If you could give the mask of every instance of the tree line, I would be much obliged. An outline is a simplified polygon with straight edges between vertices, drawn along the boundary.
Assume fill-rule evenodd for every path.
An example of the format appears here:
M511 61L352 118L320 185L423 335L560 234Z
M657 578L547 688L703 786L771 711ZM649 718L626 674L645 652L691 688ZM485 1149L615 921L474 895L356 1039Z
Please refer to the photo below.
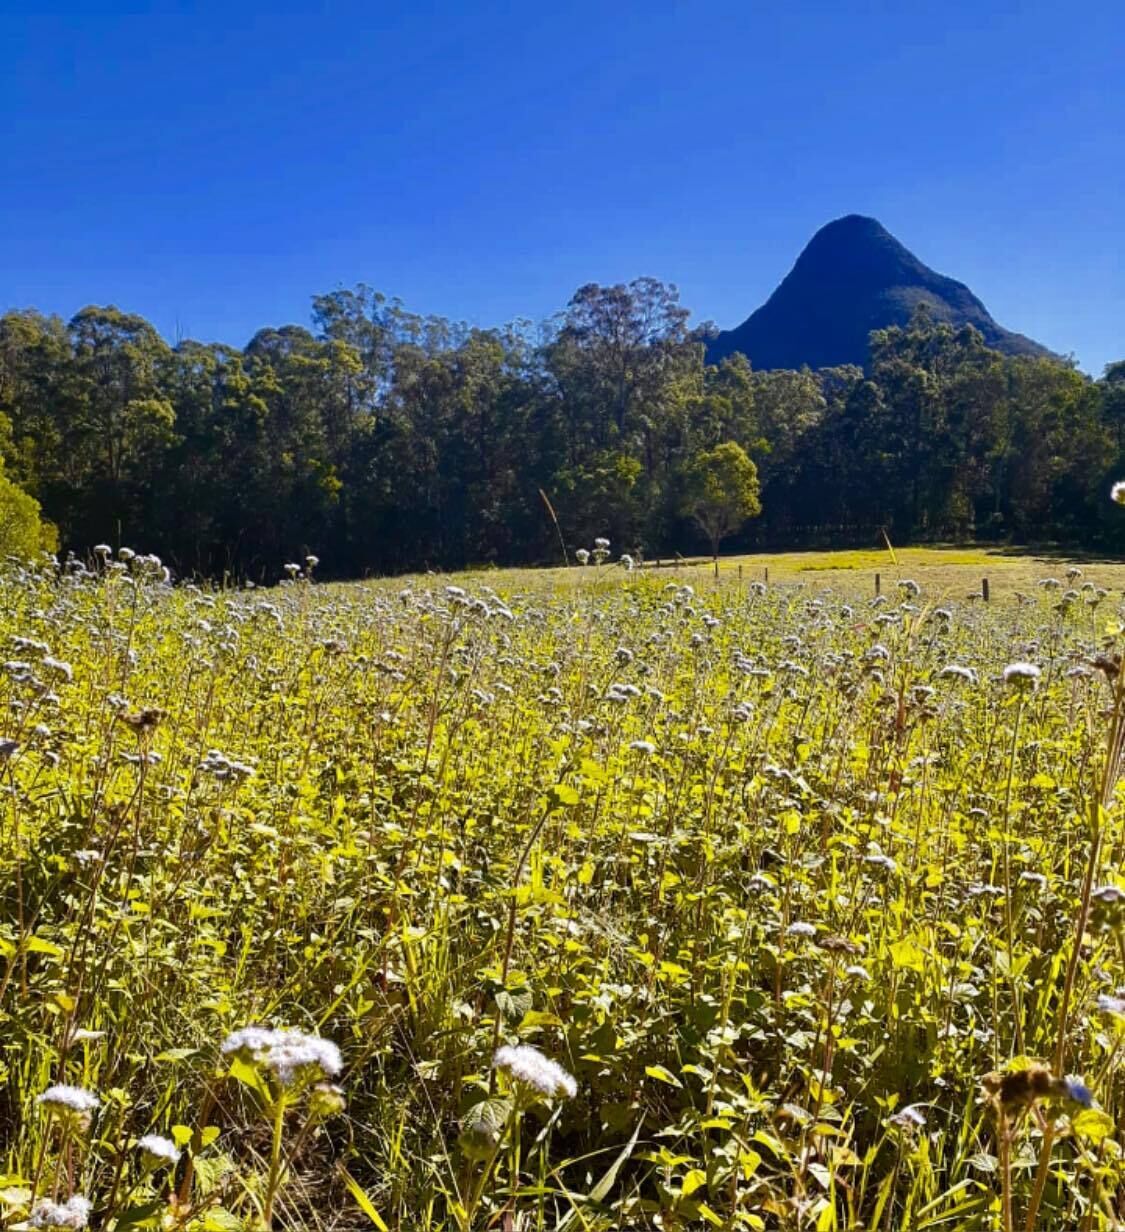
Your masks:
M908 325L873 332L868 367L755 371L742 355L707 364L707 328L693 329L675 288L648 278L617 286L584 285L555 319L482 330L416 314L364 286L314 297L311 325L262 329L242 348L185 340L171 346L147 320L111 307L86 307L68 322L27 309L0 316L0 538L7 502L35 498L64 548L83 553L99 542L156 551L180 575L276 577L281 562L314 551L336 576L489 563L553 562L604 535L620 550L647 556L696 553L710 544L692 504L702 462L720 446L737 444L757 465L762 515L734 529L726 543L737 548L867 543L884 527L894 541L987 539L1125 548L1104 493L1125 471L1125 360L1094 380L1058 358L1010 358L987 348L977 330L935 323L921 310Z

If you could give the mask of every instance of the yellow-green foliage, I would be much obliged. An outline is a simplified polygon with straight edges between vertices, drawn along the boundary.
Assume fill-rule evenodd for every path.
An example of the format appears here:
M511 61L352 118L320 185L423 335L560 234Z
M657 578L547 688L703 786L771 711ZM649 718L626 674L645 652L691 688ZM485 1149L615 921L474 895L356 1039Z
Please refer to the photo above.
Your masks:
M0 706L0 933L0 1228L26 1218L31 1201L88 1195L97 1228L505 1228L982 1229L1023 1226L1106 1229L1118 1226L1121 1003L1095 1001L1125 982L1115 895L1082 893L1115 882L1122 835L1116 806L1091 810L1114 701L1112 663L1089 665L1119 638L1116 595L1101 595L1099 569L991 606L894 586L879 607L842 575L826 587L756 584L593 566L563 574L439 579L329 587L300 576L272 590L213 593L166 586L152 561L64 576L18 569L0 579ZM219 1047L235 1028L290 1027L339 1045L341 1092L279 1084L262 1051ZM537 1101L513 1064L490 1069L497 1045L531 1043L575 1077ZM94 1116L49 1117L36 1096L60 1081L97 1093ZM147 1172L132 1144L148 1132L168 1136L184 1158ZM1005 684L1001 672L1014 659L1042 669L1036 687ZM1065 1014L1061 1000L1076 936L1082 940Z
M0 554L29 558L42 551L53 552L57 546L57 534L52 524L41 519L39 503L4 475L2 460L0 458Z

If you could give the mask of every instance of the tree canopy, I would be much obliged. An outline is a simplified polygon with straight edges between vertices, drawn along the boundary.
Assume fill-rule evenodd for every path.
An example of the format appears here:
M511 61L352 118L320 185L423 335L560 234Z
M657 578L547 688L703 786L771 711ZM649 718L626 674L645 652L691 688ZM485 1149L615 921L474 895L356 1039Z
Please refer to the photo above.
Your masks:
M698 455L690 462L686 472L686 494L685 507L707 536L715 558L722 540L739 529L745 521L761 514L760 489L756 467L739 444L730 440Z
M262 328L243 348L186 340L170 346L147 321L113 307L86 307L69 322L26 309L0 316L0 438L9 480L41 506L66 548L81 553L100 542L157 551L181 575L276 577L280 562L313 551L336 577L417 568L560 560L559 532L570 549L607 534L621 549L650 556L711 548L870 542L884 527L897 541L973 537L1125 546L1124 530L1105 514L1104 491L1125 469L1125 360L1096 381L1052 357L1001 355L973 327L954 328L917 313L909 325L874 332L867 367L757 371L738 353L709 366L703 330L693 330L675 288L646 277L625 285L581 287L557 318L487 330L417 315L364 285L314 298L310 324ZM703 459L717 477L706 499L699 497ZM558 515L558 532L546 514L540 490Z

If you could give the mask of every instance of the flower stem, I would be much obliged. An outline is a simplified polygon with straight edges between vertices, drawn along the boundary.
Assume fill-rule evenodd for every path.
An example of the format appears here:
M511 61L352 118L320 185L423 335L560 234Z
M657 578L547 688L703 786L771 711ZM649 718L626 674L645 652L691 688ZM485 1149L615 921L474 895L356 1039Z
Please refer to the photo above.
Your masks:
M275 1100L273 1111L273 1128L271 1150L270 1167L263 1213L264 1226L267 1232L272 1228L274 1202L279 1185L281 1169L281 1149L284 1125L285 1099L280 1093Z

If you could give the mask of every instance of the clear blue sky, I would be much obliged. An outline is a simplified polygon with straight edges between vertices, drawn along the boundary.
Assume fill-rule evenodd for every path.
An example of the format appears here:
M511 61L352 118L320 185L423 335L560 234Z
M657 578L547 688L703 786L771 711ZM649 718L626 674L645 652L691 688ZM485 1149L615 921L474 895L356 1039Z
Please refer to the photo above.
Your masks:
M33 0L0 0L0 307L32 305L68 316L87 303L113 303L149 317L164 333L243 344L259 325L307 321L310 295L364 280L414 308L486 325L555 312L581 283L651 275L675 282L697 317L733 327L768 295L819 224L849 211L874 215L927 263L970 284L1001 323L1070 353L1090 372L1125 354L1125 19L1123 0L881 0L541 3L373 0L298 5L110 3L40 6Z

